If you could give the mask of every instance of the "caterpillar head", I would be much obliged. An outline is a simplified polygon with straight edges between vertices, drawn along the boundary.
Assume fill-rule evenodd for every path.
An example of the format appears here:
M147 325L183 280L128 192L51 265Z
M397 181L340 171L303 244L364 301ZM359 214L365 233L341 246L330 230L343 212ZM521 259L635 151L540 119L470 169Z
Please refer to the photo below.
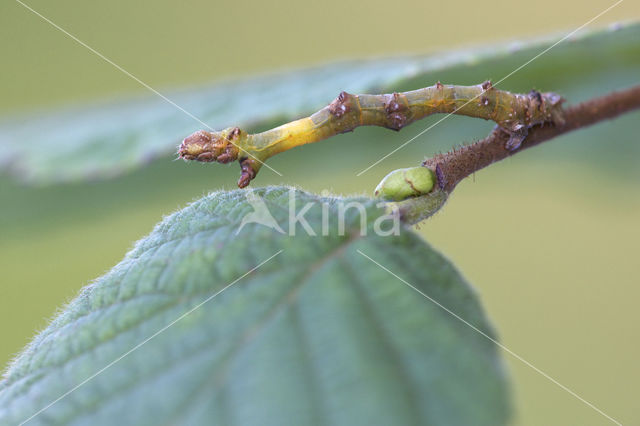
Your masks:
M236 127L232 127L218 132L210 132L201 130L194 133L183 140L178 150L179 157L186 160L194 160L204 162L211 162L216 161L220 163L225 164L236 160L240 151L237 145L241 138L246 137L246 133Z

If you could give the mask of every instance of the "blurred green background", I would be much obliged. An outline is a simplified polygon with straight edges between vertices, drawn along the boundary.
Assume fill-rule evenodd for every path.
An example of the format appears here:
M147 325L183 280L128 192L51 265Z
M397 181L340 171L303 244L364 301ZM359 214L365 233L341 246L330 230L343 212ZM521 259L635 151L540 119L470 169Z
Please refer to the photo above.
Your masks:
M578 134L535 149L487 169L461 185L443 211L419 227L420 234L450 258L477 289L506 346L624 424L640 424L635 398L640 392L640 357L637 262L640 245L640 186L637 161L609 151L607 163L600 166L596 153L584 152ZM572 31L611 5L612 0L513 2L494 0L482 2L369 1L279 2L105 2L64 1L53 3L37 0L28 4L155 88L161 89L347 58L443 50L501 40ZM0 364L5 365L81 287L117 263L132 244L165 215L216 188L233 188L238 175L237 166L225 168L173 162L167 158L114 180L27 188L4 176L0 177ZM144 88L19 5L10 1L0 3L0 112L6 113L145 91ZM426 121L397 134L383 129L365 129L274 158L270 164L285 175L281 178L263 169L255 185L294 184L312 191L327 189L343 194L369 192L390 169L415 165L423 156L484 134L492 126L481 122L462 138L446 131L469 119L453 118L359 178L353 176L427 125ZM518 413L517 425L608 424L604 417L508 354L504 354L512 373ZM638 112L583 132L596 132L603 144L623 125L627 143L638 143ZM593 23L594 27L640 17L640 2L625 1ZM540 85L514 75L513 85ZM348 149L336 160L334 149L343 142ZM307 158L314 158L313 166L301 164Z

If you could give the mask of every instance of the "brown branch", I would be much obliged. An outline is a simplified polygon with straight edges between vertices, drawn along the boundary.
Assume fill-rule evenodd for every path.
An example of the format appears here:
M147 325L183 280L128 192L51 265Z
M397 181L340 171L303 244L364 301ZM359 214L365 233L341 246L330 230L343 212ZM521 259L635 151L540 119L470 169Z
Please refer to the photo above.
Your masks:
M563 134L606 120L611 119L630 111L640 108L640 85L622 91L614 92L604 96L587 101L566 109L564 113L564 125L552 125L548 124L535 126L529 129L528 135L517 150L510 150L507 146L510 136L504 131L497 127L484 139L472 144L444 154L437 155L424 161L422 165L435 171L440 188L449 194L462 179L487 166L517 153Z

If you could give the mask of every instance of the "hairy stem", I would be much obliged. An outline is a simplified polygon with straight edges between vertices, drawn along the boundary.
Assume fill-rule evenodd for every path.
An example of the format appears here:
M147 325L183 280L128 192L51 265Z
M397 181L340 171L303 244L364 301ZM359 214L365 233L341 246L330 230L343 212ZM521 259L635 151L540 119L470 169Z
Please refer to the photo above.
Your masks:
M527 136L517 149L511 149L509 145L510 135L497 126L485 139L474 143L425 160L422 165L432 170L436 178L435 187L430 193L406 199L395 204L402 219L408 223L416 223L432 215L442 207L447 197L462 179L494 163L563 134L586 127L640 108L640 85L625 90L614 92L564 109L564 122L553 124L546 123L535 125L530 128Z
M444 154L437 155L424 161L423 165L433 170L438 178L438 186L449 193L464 178L489 165L563 134L613 118L630 111L640 108L640 85L628 89L611 93L576 105L564 110L564 124L552 124L546 123L535 125L529 129L529 133L518 149L511 149L506 145L511 136L499 128L495 128L486 138L474 143Z

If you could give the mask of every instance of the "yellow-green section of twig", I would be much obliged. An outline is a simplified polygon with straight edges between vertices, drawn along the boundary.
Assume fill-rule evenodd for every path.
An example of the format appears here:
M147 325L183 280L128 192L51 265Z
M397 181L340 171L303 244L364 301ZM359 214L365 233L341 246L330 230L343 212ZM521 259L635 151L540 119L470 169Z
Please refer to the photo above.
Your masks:
M329 105L308 117L293 121L261 133L249 134L236 127L217 132L199 131L185 139L179 149L179 154L182 159L209 162L215 161L225 163L238 159L241 165L242 175L237 185L244 187L253 179L262 165L269 157L298 146L323 140L335 135L351 131L360 126L378 126L398 130L417 120L436 113L450 113L491 120L511 135L508 145L512 149L517 149L531 126L548 122L556 124L562 123L561 97L553 93L541 93L533 90L528 94L515 94L493 88L489 81L475 86L436 85L408 92L376 95L356 95L343 92Z

